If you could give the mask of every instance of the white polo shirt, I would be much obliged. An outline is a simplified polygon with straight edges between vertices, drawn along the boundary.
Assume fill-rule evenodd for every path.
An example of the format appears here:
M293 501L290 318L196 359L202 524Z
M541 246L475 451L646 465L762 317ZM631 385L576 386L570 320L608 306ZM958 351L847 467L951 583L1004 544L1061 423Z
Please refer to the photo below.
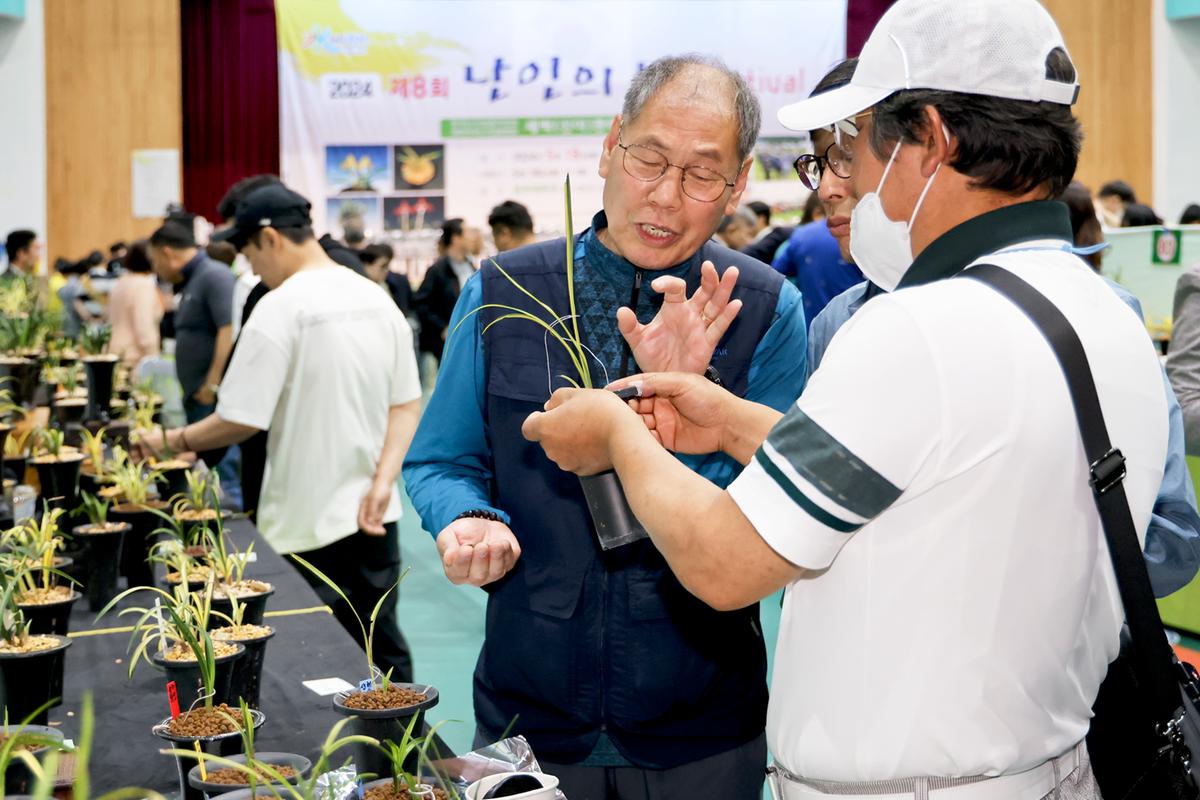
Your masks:
M786 590L768 717L769 747L781 765L804 778L865 782L902 777L996 775L1024 771L1064 752L1085 737L1097 688L1117 651L1122 608L1100 522L1087 481L1087 466L1064 377L1046 340L1013 303L978 281L951 278L874 298L840 330L805 391L729 491L765 541L786 560L813 571ZM1144 536L1163 471L1168 428L1160 369L1141 320L1079 259L1055 241L1029 241L976 260L1010 269L1051 299L1075 326L1090 361L1111 439L1128 459L1127 493L1138 530Z
M385 290L371 281L331 262L327 267L300 271L262 298L243 329L219 394L217 413L223 419L269 431L258 526L268 542L280 553L309 551L357 532L357 508L371 485L386 437L389 408L421 397L410 326ZM399 493L394 489L384 521L397 521L401 513Z

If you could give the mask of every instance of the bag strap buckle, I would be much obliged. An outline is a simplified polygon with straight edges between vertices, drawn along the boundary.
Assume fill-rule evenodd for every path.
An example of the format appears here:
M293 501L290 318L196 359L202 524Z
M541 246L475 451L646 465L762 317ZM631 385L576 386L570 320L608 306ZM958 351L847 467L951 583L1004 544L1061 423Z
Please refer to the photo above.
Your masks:
M1090 478L1089 482L1096 494L1102 495L1121 483L1126 475L1126 461L1120 449L1113 448L1090 465Z

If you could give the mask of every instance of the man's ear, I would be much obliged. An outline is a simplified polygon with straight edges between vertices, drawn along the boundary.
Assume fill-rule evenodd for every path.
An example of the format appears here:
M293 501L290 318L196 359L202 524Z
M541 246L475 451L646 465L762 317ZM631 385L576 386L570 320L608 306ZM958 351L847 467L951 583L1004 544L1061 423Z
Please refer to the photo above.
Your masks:
M932 105L926 105L924 109L925 122L921 140L924 151L921 158L921 172L924 178L930 177L939 164L948 164L952 160L956 141L945 124L938 109Z
M598 173L601 178L607 178L610 166L612 162L614 151L617 146L618 138L622 123L622 116L619 114L614 117L609 131L604 140L598 167Z
M740 201L748 182L749 173L753 163L754 158L751 154L745 160L737 176L734 181L734 186L724 211L725 215L731 215L737 211Z

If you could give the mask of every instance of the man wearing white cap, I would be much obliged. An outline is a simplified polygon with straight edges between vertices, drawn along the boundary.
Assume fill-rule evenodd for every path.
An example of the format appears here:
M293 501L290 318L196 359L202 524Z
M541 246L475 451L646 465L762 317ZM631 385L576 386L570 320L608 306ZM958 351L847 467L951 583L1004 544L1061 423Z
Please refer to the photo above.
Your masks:
M1070 108L1078 93L1075 71L1053 18L1034 0L899 0L876 25L850 84L781 110L780 120L793 129L811 130L851 119L858 134L851 155L853 255L866 277L889 292L866 305L838 332L802 396L785 415L738 399L687 375L644 375L617 383L641 386L635 414L609 391L563 390L524 429L560 466L584 475L615 467L635 513L684 586L717 608L738 608L786 587L768 718L768 740L777 765L772 787L783 798L932 798L936 800L1020 800L1100 798L1084 743L1097 690L1118 650L1122 610L1072 405L1055 352L1017 305L979 281L951 278L972 264L993 264L1029 283L1066 317L1086 351L1111 439L1126 457L1124 488L1138 537L1144 537L1162 472L1167 443L1166 406L1158 363L1140 319L1072 252L1069 213L1055 198L1075 172L1081 135ZM724 452L748 466L725 492L679 466L668 452Z

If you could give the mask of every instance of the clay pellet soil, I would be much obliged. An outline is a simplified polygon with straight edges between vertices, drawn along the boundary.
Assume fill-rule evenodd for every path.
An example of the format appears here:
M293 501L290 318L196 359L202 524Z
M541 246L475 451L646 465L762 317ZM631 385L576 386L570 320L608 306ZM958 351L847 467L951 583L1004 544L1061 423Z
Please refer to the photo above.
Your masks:
M245 772L232 768L226 768L209 772L207 782L222 785L249 785L249 779ZM293 767L280 765L271 765L282 778L294 778L297 774ZM271 781L275 778L261 767L256 767L255 771L259 779L266 781Z
M172 735L187 737L205 737L241 731L240 710L232 708L225 704L212 707L202 707L183 713L168 724L168 730Z
M211 630L211 636L215 640L239 642L252 641L269 636L274 630L268 626L246 625L239 626L228 626Z
M372 788L365 791L364 796L364 800L408 800L409 796L408 792L402 788L397 790L392 783L383 786ZM433 791L436 800L446 800L449 796L444 790L435 787Z
M166 661L175 662L196 662L195 652L189 646L182 644L176 644L166 651L164 657ZM215 641L213 645L214 658L218 658L236 653L237 648L231 644Z
M386 689L378 688L364 692L354 692L347 696L343 702L346 707L365 710L382 710L403 708L421 703L426 700L426 695L412 690L395 686L390 686Z

